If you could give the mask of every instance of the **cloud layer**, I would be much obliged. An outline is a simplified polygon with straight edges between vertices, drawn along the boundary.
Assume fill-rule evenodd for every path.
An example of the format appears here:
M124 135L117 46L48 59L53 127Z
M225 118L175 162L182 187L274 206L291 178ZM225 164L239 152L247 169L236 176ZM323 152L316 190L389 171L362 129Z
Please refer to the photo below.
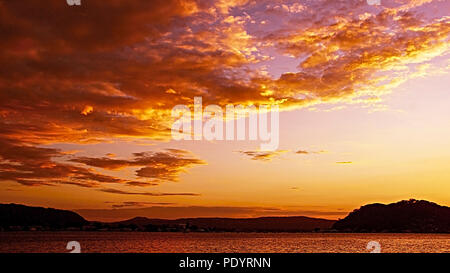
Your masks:
M130 160L120 159L114 159L106 157L99 158L85 157L78 157L70 160L70 161L84 164L90 166L111 170L115 170L127 167L142 167L136 171L136 176L140 178L149 178L156 182L167 181L177 182L179 173L184 172L188 168L192 166L205 164L205 161L190 157L189 152L183 150L169 149L162 152L148 152L134 153L134 158Z
M0 46L0 157L0 179L27 185L46 185L71 184L86 187L98 187L103 183L111 183L143 186L164 181L177 181L180 173L193 166L203 164L201 160L172 151L139 153L128 159L82 157L65 160L64 152L57 149L43 148L41 144L104 142L114 138L130 139L137 138L156 140L167 139L170 135L170 110L177 104L192 104L194 96L202 96L204 104L279 104L282 109L298 108L320 103L358 103L375 106L381 101L381 96L409 78L440 69L432 61L439 57L448 58L449 49L450 17L445 12L449 8L448 1L408 1L404 0L382 1L382 6L371 6L362 0L278 1L217 0L113 1L89 0L78 7L66 5L65 1L50 1L44 5L38 0L0 1L0 30L2 42ZM126 167L137 167L136 181L101 174L99 169L114 170ZM268 160L277 154L243 152L257 160ZM283 66L287 58L297 64L288 70Z
M177 104L191 104L194 96L203 96L204 103L277 103L283 108L298 107L323 102L346 101L352 103L373 103L392 86L412 75L417 65L449 52L450 17L440 14L432 15L422 11L424 7L428 10L449 7L445 1L383 1L386 6L374 7L361 0L341 1L229 1L132 1L88 1L80 7L70 7L63 1L52 1L43 7L41 1L27 0L26 4L13 1L2 1L0 7L0 28L2 33L0 87L0 112L2 116L2 127L7 127L6 135L36 142L75 141L93 141L108 137L149 137L155 139L168 137L170 109ZM286 56L297 61L296 71L278 71L279 77L273 75Z
M146 152L134 154L134 159L113 159L105 157L101 158L79 157L72 156L67 159L67 154L58 149L45 148L21 144L0 137L0 156L2 160L0 167L0 180L7 181L13 181L27 186L31 186L67 184L91 188L98 188L105 184L121 184L131 186L151 186L166 181L178 181L178 175L188 168L206 163L203 161L192 157L189 152L182 150L169 149L161 152ZM135 166L141 167L136 172L136 177L141 180L131 180L103 174L94 168L112 170ZM101 191L120 194L152 195L148 193L113 192L103 188Z

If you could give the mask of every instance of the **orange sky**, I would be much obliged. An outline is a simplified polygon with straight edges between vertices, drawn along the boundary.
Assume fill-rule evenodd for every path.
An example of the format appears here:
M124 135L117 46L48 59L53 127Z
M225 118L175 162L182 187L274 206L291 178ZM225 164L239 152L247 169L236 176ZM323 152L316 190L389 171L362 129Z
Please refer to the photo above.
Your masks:
M0 201L78 210L89 219L113 220L141 216L170 218L204 216L248 217L267 215L303 215L336 219L361 205L373 202L389 202L412 198L428 200L450 206L449 164L450 160L450 96L447 91L450 84L450 5L448 1L428 0L382 0L380 6L370 6L364 0L272 1L221 0L175 1L82 1L82 6L69 6L63 1L50 1L44 5L38 0L26 0L26 4L15 1L0 1L0 166ZM175 141L170 139L171 109L178 104L192 105L195 96L202 96L204 105L275 104L280 107L280 142L277 152L260 152L260 141Z

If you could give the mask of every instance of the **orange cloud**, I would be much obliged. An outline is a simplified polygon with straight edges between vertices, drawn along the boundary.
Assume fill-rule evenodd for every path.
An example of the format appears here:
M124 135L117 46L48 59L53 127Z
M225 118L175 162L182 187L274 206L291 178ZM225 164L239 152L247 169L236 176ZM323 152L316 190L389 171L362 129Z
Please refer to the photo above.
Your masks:
M106 157L101 158L81 157L75 158L70 160L71 162L82 163L89 166L111 170L115 170L127 167L131 167L135 166L142 167L136 171L136 175L141 178L150 178L155 180L153 181L178 181L178 176L180 172L185 172L187 168L197 165L207 164L204 161L187 156L190 152L177 149L168 149L163 152L148 152L134 153L134 158L130 160L126 160L114 159ZM137 183L132 181L131 185L140 185Z
M169 193L149 192L132 192L120 190L109 188L101 188L103 189L99 189L99 191L107 193L117 194L126 195L133 195L152 196L199 196L199 194L195 193Z
M91 106L85 106L82 112L81 113L81 114L86 116L91 113L93 112L93 107Z
M164 202L139 202L131 201L127 201L125 202L104 202L111 205L112 208L119 208L138 207L159 206L173 205L176 203Z
M58 149L46 148L38 147L17 143L8 139L4 139L0 138L0 180L7 181L14 181L23 185L30 186L52 186L60 184L67 184L91 188L95 188L99 187L103 184L123 184L131 186L146 186L157 185L156 182L165 181L177 181L179 173L192 166L206 163L198 159L184 156L189 152L185 151L173 149L166 152L155 152L135 153L135 160L123 160L107 158L93 158L81 157L70 159L69 162L82 163L86 165L108 169L114 169L131 166L146 166L137 171L137 176L141 178L150 178L154 181L135 181L101 174L91 168L82 167L66 163L61 161L66 154Z
M112 170L132 166L140 168L135 175L154 181L176 181L180 173L193 166L205 163L200 160L172 151L159 153L135 154L133 159L101 158L75 158L72 162L86 165L78 166L53 160L64 156L64 152L56 149L41 148L39 144L105 142L115 138L139 138L162 140L170 139L170 110L177 104L192 104L193 96L202 96L204 104L279 104L282 111L320 103L355 103L376 104L382 95L409 78L426 74L424 69L437 56L449 56L450 18L446 15L421 13L423 8L441 10L446 7L446 1L401 1L390 8L375 10L363 1L192 1L185 0L129 1L122 0L110 1L91 0L76 8L70 7L63 1L52 1L43 8L40 0L27 0L26 4L15 1L3 1L0 5L0 118L0 157L0 179L14 181L26 185L72 184L87 187L97 187L103 183L121 183L138 186L149 185L141 181L133 181L100 174L93 167ZM280 64L280 56L289 56L299 63L293 71L275 71ZM254 159L267 161L281 153L245 151L241 153Z
M29 0L26 6L12 1L4 2L0 7L0 25L2 33L0 87L0 112L2 116L2 127L9 125L9 136L40 143L100 141L110 137L166 139L170 137L170 109L177 104L191 104L194 96L202 95L205 104L248 103L277 103L284 109L325 102L376 103L373 99L389 91L389 87L397 85L407 78L416 63L423 63L449 51L448 40L450 26L449 17L427 17L419 12L422 6L440 7L441 1L416 1L376 13L363 1L276 1L251 2L247 1L119 1L109 2L94 0L74 9L59 1L49 3L43 10L39 1ZM281 53L299 59L297 71L281 72L279 77L271 77L263 68L277 63L277 58ZM258 28L251 22L257 20L271 22Z
M239 151L239 153L243 154L250 157L252 160L263 161L270 161L276 157L280 156L282 154L288 152L285 150L278 150L276 151Z

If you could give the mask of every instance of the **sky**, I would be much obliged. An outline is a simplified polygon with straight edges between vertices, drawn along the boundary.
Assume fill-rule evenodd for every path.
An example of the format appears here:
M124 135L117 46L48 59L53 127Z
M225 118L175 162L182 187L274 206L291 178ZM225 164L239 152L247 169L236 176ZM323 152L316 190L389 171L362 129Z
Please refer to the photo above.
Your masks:
M63 0L41 1L36 0L0 1L0 202L75 210L90 220L112 221L140 216L167 218L192 217L244 217L301 215L331 219L341 218L362 205L375 202L387 203L411 198L427 200L450 206L450 126L450 42L450 2L443 0L381 0L379 6L365 0L311 0L292 1L204 0L126 1L81 0L81 6L70 6ZM175 140L171 138L172 108L180 104L192 108L195 97L202 97L203 105L270 105L279 107L279 145L276 151L261 151L259 140Z

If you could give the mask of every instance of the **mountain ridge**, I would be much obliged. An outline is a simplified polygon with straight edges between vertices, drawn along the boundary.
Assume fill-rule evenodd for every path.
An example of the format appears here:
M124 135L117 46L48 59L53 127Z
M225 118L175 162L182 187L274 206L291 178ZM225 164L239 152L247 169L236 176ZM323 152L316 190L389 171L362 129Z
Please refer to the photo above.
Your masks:
M276 216L272 217L264 216L265 217L247 218L235 218L213 217L182 218L171 220L160 219L141 217L136 217L128 220L111 223L113 225L135 225L139 227L143 227L151 225L155 226L160 225L184 225L186 224L192 228L207 230L212 229L222 231L240 231L244 232L248 231L281 232L291 232L314 231L329 229L335 221L331 220L301 216L286 216L288 217Z

